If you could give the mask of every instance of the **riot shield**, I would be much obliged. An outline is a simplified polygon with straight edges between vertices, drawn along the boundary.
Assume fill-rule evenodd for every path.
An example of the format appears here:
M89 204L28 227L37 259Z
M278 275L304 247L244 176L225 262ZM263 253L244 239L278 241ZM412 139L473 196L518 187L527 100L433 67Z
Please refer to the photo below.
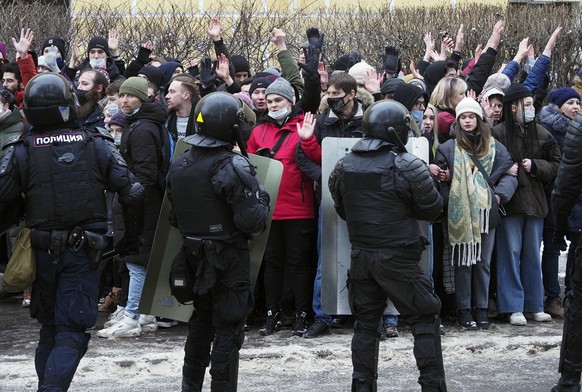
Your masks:
M351 249L346 222L339 218L334 208L334 204L327 185L329 177L335 166L337 161L349 153L351 149L360 139L350 138L328 138L323 139L322 146L322 199L321 203L322 223L323 230L322 235L321 255L322 261L322 287L321 298L323 310L330 315L346 315L351 314L348 299L348 293L346 284L347 278L347 272L350 266L350 257ZM411 153L428 163L429 151L428 139L422 138L409 138L406 148ZM420 262L423 270L431 277L432 273L432 242L424 251ZM421 221L419 225L422 233L430 240L430 226L428 222Z
M187 322L192 314L193 305L182 305L170 294L169 277L172 262L182 245L182 240L178 229L169 224L170 205L165 194L160 214L149 261L139 308L141 314L150 314L175 320ZM279 161L255 155L249 154L250 161L256 168L256 177L260 184L264 186L271 198L267 229L262 234L252 239L250 243L251 275L251 281L254 289L265 248L270 228L272 215L284 166ZM175 146L174 158L192 147L181 140Z

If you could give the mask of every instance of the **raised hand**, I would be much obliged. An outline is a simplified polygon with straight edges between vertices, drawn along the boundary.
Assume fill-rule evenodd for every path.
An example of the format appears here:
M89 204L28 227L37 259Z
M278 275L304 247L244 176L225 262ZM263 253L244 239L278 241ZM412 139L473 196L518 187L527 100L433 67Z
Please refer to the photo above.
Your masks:
M115 57L119 55L119 37L118 33L116 29L109 29L108 34L108 44L110 53L112 57Z
M285 32L281 29L277 28L273 28L273 29L269 34L269 40L279 48L279 50L285 50L286 48L286 36Z
M207 30L209 37L215 41L217 41L221 39L221 23L219 19L215 18L211 18L210 26Z
M315 127L316 123L316 119L314 115L310 112L305 112L303 124L297 124L297 128L298 134L302 140L306 140L312 137Z
M12 38L12 42L16 51L22 59L27 58L29 49L30 49L32 42L34 38L34 32L29 28L21 28L20 38L17 42L13 36Z
M456 37L454 50L460 52L463 50L464 44L464 26L465 25L461 24L458 30Z

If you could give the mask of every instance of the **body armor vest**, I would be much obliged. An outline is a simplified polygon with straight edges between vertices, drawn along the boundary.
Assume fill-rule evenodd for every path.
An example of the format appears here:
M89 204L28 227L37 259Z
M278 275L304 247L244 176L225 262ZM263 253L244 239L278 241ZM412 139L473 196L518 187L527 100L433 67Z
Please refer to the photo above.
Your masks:
M193 148L190 152L178 157L179 164L172 166L169 174L171 183L173 206L180 233L184 236L194 236L208 239L212 238L221 239L229 237L238 230L234 223L232 210L226 202L225 198L215 193L212 182L212 178L223 165L230 164L232 153L228 152L223 149L201 149Z
M105 223L107 219L107 210L104 193L105 185L97 163L93 138L89 137L85 131L80 130L63 130L47 133L35 133L25 137L28 153L28 169L27 173L25 218L28 226L41 229L71 229L77 226L85 227L93 223Z
M351 243L358 248L386 248L408 246L418 243L418 239L420 234L417 221L413 217L411 201L405 201L399 195L399 187L404 187L403 180L398 178L397 170L394 164L395 154L382 149L376 152L366 152L366 157L353 153L346 156L343 161L343 178L346 191L343 195L343 202Z

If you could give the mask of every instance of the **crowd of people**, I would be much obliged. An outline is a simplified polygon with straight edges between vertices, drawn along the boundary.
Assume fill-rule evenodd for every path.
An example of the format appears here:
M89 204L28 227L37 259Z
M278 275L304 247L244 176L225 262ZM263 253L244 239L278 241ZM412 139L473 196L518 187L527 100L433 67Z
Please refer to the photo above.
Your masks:
M210 149L228 145L280 161L284 167L259 280L251 299L239 290L241 311L228 329L216 324L213 351L237 359L246 319L247 328L257 322L262 337L276 333L289 323L293 335L312 339L326 334L338 318L322 310L321 187L328 185L328 178L322 178L322 140L327 137L378 139L398 148L409 136L429 139L427 179L438 193L418 194L418 189L409 190L398 182L415 183L401 165L416 165L402 157L387 165L401 174L378 182L379 187L394 183L402 200L412 199L417 205L410 213L395 200L377 199L363 192L358 203L342 196L377 177L367 172L360 180L342 173L342 180L334 184L336 208L349 225L352 246L364 249L351 258L365 264L376 257L369 248L402 249L398 259L422 251L430 242L430 272L408 271L411 288L424 292L424 303L409 304L405 287L366 292L362 270L352 270L350 301L356 318L354 344L369 345L375 330L384 338L398 336L399 316L413 327L414 337L441 346L433 325L439 317L453 317L463 330L489 329L492 317L519 326L565 317L562 299L571 288L570 279L582 224L582 197L577 201L566 223L556 224L550 201L568 126L581 110L582 74L569 85L549 89L551 52L559 40L560 26L550 35L543 51L537 58L527 37L522 40L513 59L500 59L498 50L504 28L502 21L494 25L488 41L467 55L462 24L454 36L435 40L429 32L424 36L425 56L405 69L399 49L389 45L381 55L382 69L373 67L354 50L327 64L322 61L324 33L310 27L299 54L288 49L284 30L274 28L268 37L277 50L277 64L254 73L246 57L231 54L222 38L220 21L212 18L207 33L214 46L216 61L208 57L189 61L162 56L149 41L143 43L134 59L120 59L118 32L110 29L108 37L92 37L82 59L76 41L69 44L60 37L46 37L34 52L34 31L22 29L20 37L11 39L17 57L12 61L1 44L2 86L0 93L0 140L7 145L35 130L35 112L25 109L35 101L25 92L33 89L36 74L58 74L74 92L76 123L89 131L111 138L131 174L132 182L142 188L106 194L107 231L117 252L100 271L100 285L87 291L102 297L98 310L111 313L108 322L96 334L100 337L135 337L176 323L139 312L139 304L164 191L172 195L173 221L185 237L199 229L185 219L211 221L206 215L193 215L179 192L192 192L177 180L197 176L186 169L192 161L213 171L218 163L201 153L169 168L173 148L180 138L193 146ZM195 301L199 305L191 321L185 359L183 390L199 390L207 364L219 355L199 355L197 349L208 351L214 338L207 335L214 309ZM235 196L226 199L235 214L234 226L247 235L260 233L268 196L261 196L252 225L241 230L241 210L250 206ZM424 374L418 356L422 390L446 390L441 355ZM355 363L353 390L373 391L374 363L367 363L358 371ZM565 234L570 241L564 293L557 275L560 249L555 242ZM48 283L36 280L32 288L32 302L25 298L33 316L43 322L41 294ZM226 362L226 369L213 371L213 390L228 390L229 377L237 371ZM419 235L408 218L431 221L430 236ZM222 110L235 120L244 108L245 120L227 124L223 118L213 119L213 113ZM44 323L37 356L55 335ZM366 232L367 239L354 234L365 222L378 224L378 230ZM383 297L382 307L364 303L361 296ZM215 290L203 297L211 301L228 294ZM88 338L67 337L85 350ZM383 143L357 147L368 152L383 148ZM242 244L230 244L245 261ZM71 184L82 185L82 179L71 174ZM499 60L504 63L500 70L492 69ZM60 185L70 179L54 177ZM228 137L219 134L228 125ZM233 128L241 135L229 138ZM377 104L398 102L398 107ZM386 229L384 224L402 222ZM108 188L121 189L120 183Z

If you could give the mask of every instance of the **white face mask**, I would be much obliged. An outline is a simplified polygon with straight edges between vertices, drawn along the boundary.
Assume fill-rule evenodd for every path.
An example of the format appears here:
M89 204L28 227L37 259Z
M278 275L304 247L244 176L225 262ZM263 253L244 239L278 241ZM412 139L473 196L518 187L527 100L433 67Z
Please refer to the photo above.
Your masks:
M115 135L114 138L114 143L116 146L120 146L121 140L121 135Z
M98 58L100 59L90 59L90 64L93 69L97 69L106 68L106 59Z
M531 109L525 109L524 112L524 122L527 123L534 121L535 117L535 109L533 108Z
M288 108L285 107L276 111L269 111L268 116L276 120L281 120L285 118L288 114Z
M113 103L114 104L107 104L106 107L108 112L110 116L113 116L119 112L119 108L117 104Z

